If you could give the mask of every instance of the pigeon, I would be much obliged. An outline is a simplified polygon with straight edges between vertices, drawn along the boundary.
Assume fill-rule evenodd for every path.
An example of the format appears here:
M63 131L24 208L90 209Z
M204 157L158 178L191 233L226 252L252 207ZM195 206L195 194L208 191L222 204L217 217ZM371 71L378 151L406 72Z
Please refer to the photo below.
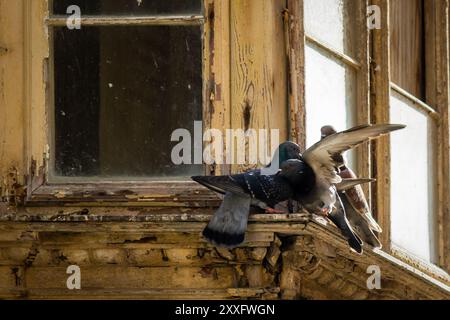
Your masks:
M370 245L375 248L381 248L382 246L380 241L375 233L376 232L382 232L381 228L372 216L367 200L360 185L359 184L339 192L348 219L353 228L362 240L365 243ZM342 155L338 155L342 158L339 160L342 164L339 168L339 176L344 179L351 179L356 178L356 174L348 167L345 160ZM337 132L332 126L325 126L321 128L321 137L324 138Z
M280 169L274 174L263 174L261 169L255 169L239 174L220 176L192 176L191 179L216 192L224 194L223 201L203 231L203 235L208 241L217 246L232 248L237 246L244 241L250 206L255 206L263 209L268 213L285 213L274 209L276 204L293 198L295 190L292 186L311 185L304 180L310 180L313 175L312 171L300 158L299 147L295 143L287 142L281 144L275 154L281 164ZM297 158L297 162L293 164L287 164L286 159L291 157Z
M362 254L363 250L362 246L363 244L362 240L359 237L354 231L351 226L347 218L345 209L340 196L336 194L336 199L335 206L331 212L327 216L336 226L340 230L342 235L346 238L351 249L352 249L359 254Z
M301 159L301 151L300 147L297 143L290 141L286 141L279 145L279 146L275 152L272 161L265 168L269 168L273 166L279 165L287 160L292 159ZM278 169L280 168L275 168Z
M350 248L359 254L362 254L363 250L363 242L361 238L353 226L349 221L350 219L349 214L347 210L347 199L343 192L345 192L352 189L361 184L375 181L374 179L366 178L350 178L346 179L343 179L340 183L336 185L337 196L336 199L337 199L335 207L327 216L338 228L341 232L343 236L347 239Z
M344 131L335 133L325 137L303 152L302 159L313 171L315 176L315 184L311 191L307 193L298 192L297 198L308 211L325 215L331 212L336 202L337 193L334 185L339 183L343 180L339 175L339 169L343 164L343 160L342 153L360 144L405 127L405 125L397 124L367 124L354 127Z
M317 213L326 217L332 221L340 230L343 236L346 238L351 249L360 254L362 253L362 241L353 230L348 221L339 191L347 189L352 187L356 184L364 183L372 179L343 179L338 185L330 184L330 194L334 200L331 211L323 212L322 209L316 211L314 205L321 208L325 206L324 200L321 200L320 195L317 191L314 191L316 181L314 178L301 186L295 186L295 191L294 198L298 201L310 212ZM294 165L297 162L301 162L301 160L291 159L286 161L283 167L290 165Z
M405 127L405 125L397 124L378 124L373 125L367 124L354 127L344 131L332 133L327 136L327 127L325 127L323 138L305 151L302 156L302 160L311 168L315 176L314 184L310 191L296 190L295 199L301 203L309 212L318 214L329 218L340 230L343 235L348 241L350 248L360 254L362 253L362 242L360 237L355 233L348 220L344 204L342 200L342 193L339 193L336 187L343 180L339 173L339 168L344 165L344 159L342 153L360 144Z

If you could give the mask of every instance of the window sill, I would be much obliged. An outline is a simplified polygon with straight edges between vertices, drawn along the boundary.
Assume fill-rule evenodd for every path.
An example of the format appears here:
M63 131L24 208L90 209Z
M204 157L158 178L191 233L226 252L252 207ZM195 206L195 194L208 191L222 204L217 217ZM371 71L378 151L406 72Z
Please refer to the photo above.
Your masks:
M42 184L29 193L25 202L28 206L52 206L63 205L86 206L131 206L186 207L201 207L214 206L219 204L219 198L215 193L191 181L155 181L144 183L82 183L60 184Z
M446 271L442 269L434 263L423 260L408 252L394 244L391 244L391 251L390 255L396 258L410 266L411 266L432 277L450 285L450 275Z

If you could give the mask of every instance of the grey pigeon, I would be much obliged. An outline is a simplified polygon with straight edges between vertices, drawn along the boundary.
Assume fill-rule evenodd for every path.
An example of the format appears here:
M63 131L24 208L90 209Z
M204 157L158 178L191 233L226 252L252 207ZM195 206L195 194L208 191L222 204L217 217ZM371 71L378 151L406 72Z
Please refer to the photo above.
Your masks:
M341 183L343 179L339 176L339 168L344 165L344 161L342 153L360 144L376 138L392 131L404 128L404 125L394 124L382 124L378 125L362 125L341 132L335 133L325 136L318 142L309 148L303 153L302 158L304 162L311 167L315 175L315 181L314 185L309 192L301 192L297 191L295 197L308 211L328 217L340 229L342 234L346 237L351 248L357 252L362 254L362 242L360 238L354 231L349 223L341 197L336 188L336 184Z
M302 156L303 161L312 168L315 175L315 184L310 193L304 194L299 194L299 199L306 209L312 212L324 215L331 212L336 202L336 191L334 185L339 183L343 180L339 175L339 167L343 165L342 153L358 145L386 134L392 131L402 129L406 125L394 124L380 124L376 125L361 125L341 132L335 133L323 138L305 151Z
M360 184L367 183L375 181L374 179L366 178L350 178L348 179L343 179L340 183L336 185L336 189L338 193L336 198L337 198L336 204L331 213L327 216L340 230L342 234L347 240L350 247L355 251L360 254L362 254L363 250L362 246L363 242L358 232L350 222L350 215L354 214L352 210L349 216L348 206L347 208L348 200L344 193L348 190L352 189L356 186L360 186Z
M280 170L275 174L269 175L261 173L261 169L255 169L244 173L224 176L196 176L190 177L195 181L205 186L214 191L225 195L222 203L209 222L203 231L203 236L210 242L218 246L229 247L233 247L237 246L244 241L245 234L250 206L256 206L263 209L269 213L276 213L281 212L274 209L274 206L279 203L293 198L295 192L293 186L302 185L308 185L303 181L313 176L311 169L304 162L299 160L294 164L286 165L285 158L292 157L300 158L299 149L292 142L286 142L280 145L276 153L281 163Z
M331 212L327 216L338 228L341 232L343 236L347 239L349 246L355 251L360 254L363 252L362 246L363 242L353 230L347 218L345 209L340 196L337 194L335 206Z
M382 246L380 241L375 233L376 232L382 232L381 228L372 216L370 209L363 191L360 185L356 185L351 188L346 188L346 190L339 192L347 217L352 227L362 240L363 242L368 244L375 248L381 248ZM339 176L344 179L349 179L356 178L356 174L347 165L345 160L341 154L342 159L340 160L342 164L339 168ZM336 131L333 127L328 125L321 128L321 133L322 139L330 135L336 133Z

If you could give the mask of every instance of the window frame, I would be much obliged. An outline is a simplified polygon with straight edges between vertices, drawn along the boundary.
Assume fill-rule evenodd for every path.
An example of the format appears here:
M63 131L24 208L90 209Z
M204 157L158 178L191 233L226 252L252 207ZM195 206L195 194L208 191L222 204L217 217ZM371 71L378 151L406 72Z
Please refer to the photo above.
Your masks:
M425 14L434 15L435 19L428 19L431 23L426 24L427 34L436 34L436 38L428 39L434 54L429 60L434 61L430 72L436 72L436 82L426 88L427 95L434 93L437 111L422 102L415 101L419 108L429 113L432 118L439 119L437 135L442 138L438 143L438 155L437 168L441 168L437 175L439 190L437 202L437 210L436 234L439 262L435 264L424 262L404 250L391 245L390 236L390 174L389 135L357 148L358 168L361 176L374 177L378 182L370 186L364 186L364 190L369 199L373 213L383 230L380 234L380 240L383 245L383 251L415 267L437 279L448 281L449 277L446 272L450 272L450 257L444 253L450 252L450 235L445 232L445 227L450 225L450 174L449 163L450 153L449 148L450 134L449 124L450 86L449 70L450 28L448 12L449 0L437 0L435 8L426 2ZM358 87L358 113L356 117L358 123L389 123L389 114L390 94L391 90L401 91L399 87L392 84L390 80L389 55L389 0L361 0L361 12L357 24L361 28L359 34L362 45L359 49L359 57L353 58L306 34L303 22L303 0L287 0L288 6L289 25L288 40L290 73L289 84L289 97L291 116L291 137L297 140L304 150L306 139L304 129L306 116L304 71L305 63L305 48L307 41L312 42L341 61L359 70L357 79L358 83L364 83ZM381 10L381 29L368 30L367 17L366 8L370 5L378 5ZM297 116L292 116L295 111Z
M438 260L434 263L424 261L391 242L390 213L390 140L388 135L373 142L372 150L374 161L374 176L378 178L378 183L374 186L373 209L377 214L378 221L383 230L380 235L384 251L408 263L437 278L446 273L441 269L450 272L450 258L445 253L450 251L450 236L445 232L446 226L450 226L450 202L449 187L450 183L449 160L450 156L449 147L449 35L448 0L424 1L425 33L432 36L425 37L426 75L427 81L425 90L427 98L427 103L415 97L391 81L390 72L390 55L389 0L372 0L371 4L380 6L381 12L381 29L372 30L372 53L373 61L371 65L372 85L371 104L373 123L389 123L389 113L391 93L393 91L410 101L419 110L427 113L429 117L435 121L437 127L436 160L437 197L434 222L435 226L435 245Z
M300 112L298 116L292 119L291 132L291 137L295 139L304 151L306 144L306 120L305 81L305 52L306 44L311 44L334 58L348 67L355 71L357 87L356 90L356 110L355 118L356 124L362 124L370 122L369 104L370 88L369 51L369 31L366 20L366 9L368 2L366 0L354 2L355 10L358 14L355 25L359 29L355 33L355 42L360 44L355 52L353 57L335 48L331 45L307 33L305 29L304 20L304 0L288 0L288 10L292 20L289 30L290 30L287 43L291 50L289 50L290 75L289 88L299 88L291 93L290 105L291 115ZM356 169L362 177L371 177L371 156L369 144L364 144L355 150L356 156L358 160ZM362 186L370 201L370 191L371 187L368 183Z
M52 44L50 27L66 25L66 17L62 15L50 16L51 0L34 1L26 0L24 5L25 25L25 49L24 62L26 79L25 83L26 133L25 144L26 162L29 169L27 176L27 193L25 199L26 205L89 204L113 205L118 203L130 205L157 206L204 206L217 201L217 196L193 182L180 179L162 179L143 181L110 181L103 179L96 182L89 181L85 182L70 181L64 182L49 182L48 177L52 139L53 109L51 77L52 59L50 48ZM203 25L202 38L203 48L202 69L202 110L204 130L210 128L226 129L229 118L229 68L225 68L229 61L228 47L229 37L229 24L225 23L229 16L229 1L203 0L203 15L169 15L125 17L121 16L91 16L81 17L81 25L109 25L113 24L128 25ZM230 170L225 166L205 165L205 173L216 174Z

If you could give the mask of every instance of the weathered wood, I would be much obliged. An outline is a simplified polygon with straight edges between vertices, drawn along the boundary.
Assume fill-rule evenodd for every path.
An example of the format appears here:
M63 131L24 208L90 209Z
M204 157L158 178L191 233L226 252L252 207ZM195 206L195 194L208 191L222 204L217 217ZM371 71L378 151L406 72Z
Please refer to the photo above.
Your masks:
M209 32L210 36L207 44L210 57L209 59L211 64L209 78L206 106L204 116L205 122L205 128L220 130L224 138L226 130L231 128L231 94L230 71L230 58L231 54L230 33L230 0L216 1L208 0L209 13L207 18L213 21L209 21ZM226 163L225 154L223 153L223 159L216 159L216 163L210 166L206 173L218 175L230 173L231 168L230 164ZM218 160L221 160L222 164L217 164Z
M365 124L371 122L370 111L370 33L367 24L367 9L369 4L369 0L352 2L352 11L355 13L356 23L352 26L356 29L353 33L355 45L356 43L355 54L355 59L360 63L361 67L356 73L356 109L355 120L357 124ZM362 177L371 177L371 172L372 162L369 142L365 143L353 151L357 154L356 169L357 174ZM362 188L370 204L372 196L371 189L372 184L363 184Z
M449 115L450 95L449 85L450 81L449 76L450 65L449 60L449 41L450 37L449 20L449 0L434 0L424 2L425 26L425 32L428 36L425 39L425 53L426 75L425 92L427 105L431 105L436 111L436 115L429 113L437 123L437 128L436 137L438 137L436 149L436 169L437 189L436 210L437 216L434 222L436 224L434 231L436 235L437 259L440 266L444 268L447 272L450 272L450 260L449 256L450 248L450 237L448 233L448 226L450 226L450 137L449 127L450 121Z
M48 33L45 27L42 26L44 20L48 15L48 4L46 0L35 1L23 0L24 8L25 37L24 40L25 54L24 58L25 74L25 87L24 91L25 101L25 113L24 120L25 136L23 137L25 141L24 152L26 170L22 173L27 176L27 193L30 194L38 185L42 184L48 160L48 147L49 143L48 134L49 133L47 119L47 97L49 85L48 58L49 60L49 44Z
M412 102L411 106L415 107L419 110L426 113L427 114L434 119L440 119L440 114L429 105L411 94L400 87L394 83L391 82L391 88ZM430 100L435 100L432 98L430 98Z
M232 128L245 130L252 129L278 129L280 142L287 139L287 123L286 54L284 50L284 38L282 14L284 7L283 1L267 1L237 0L231 2L230 20L231 26L231 88ZM233 171L242 171L256 165L232 165ZM246 158L248 159L249 144L247 140L245 144Z
M0 294L9 298L47 299L131 299L155 299L159 300L166 299L173 299L188 300L198 296L198 299L207 300L240 299L263 299L268 296L272 297L277 294L279 288L275 287L273 288L238 288L216 289L174 289L170 288L152 289L86 289L81 292L77 290L53 289L31 289L26 291L22 290L10 290Z
M0 3L0 45L2 49L0 56L0 137L0 177L0 195L9 201L14 199L17 185L23 185L23 174L26 168L23 159L23 155L24 145L23 136L25 128L23 127L24 109L19 107L23 105L25 101L25 97L22 93L24 84L24 66L23 61L24 51L23 40L22 36L25 30L23 15L24 10L22 1L17 1L11 2L7 0L2 0Z
M95 226L88 231L78 232L91 223L43 222L41 231L30 231L31 223L7 223L11 228L3 236L3 241L0 245L0 297L54 298L111 298L128 297L151 298L159 297L178 298L190 290L200 290L194 298L202 297L201 292L212 292L212 297L220 295L215 290L222 290L220 298L246 297L261 298L372 299L444 299L450 296L450 278L445 272L430 274L434 270L421 271L385 253L366 248L362 257L349 251L347 243L336 228L330 225L323 225L311 220L299 235L289 221L274 224L257 222L249 226L258 229L262 227L285 224L287 230L265 243L264 233L255 233L257 241L231 250L217 250L211 246L194 246L202 241L199 233L185 233L182 226L196 224L199 231L204 224L200 222L178 222L179 233L170 232L171 228L167 223L159 225L160 231L155 233L144 231L138 233L128 232L121 228L124 222L110 223L117 225L108 232L99 232ZM71 263L81 266L82 291L74 292L65 288L66 269ZM370 265L379 265L382 271L382 289L369 291L366 286L367 275L366 268ZM45 230L59 230L65 225L66 232ZM134 241L140 247L127 246ZM275 289L262 292L261 287ZM280 291L275 281L280 278ZM5 246L8 241L12 246Z
M357 70L361 69L362 66L361 63L349 56L343 53L338 50L331 47L327 44L318 39L317 39L311 35L306 34L305 37L306 41L318 47L331 54L333 57L347 65Z
M289 99L289 138L296 142L300 145L301 150L305 150L306 144L306 132L305 127L306 116L305 112L306 108L305 99L305 34L303 20L303 1L295 0L287 0L287 9L284 13L284 21L286 49L289 65L289 79L288 83Z
M189 267L141 267L113 266L91 267L85 266L82 270L83 287L87 288L102 288L106 289L113 288L134 288L138 289L151 288L188 288L223 289L236 286L236 279L234 267L217 267L213 269ZM65 267L31 267L26 270L25 276L27 287L31 289L46 288L66 288L66 284L67 276Z
M188 16L168 16L130 17L112 16L90 17L81 17L80 22L82 26L99 26L122 25L148 26L161 25L201 25L204 21L204 17L201 15L192 15ZM67 22L67 16L53 16L46 19L46 23L51 26L66 26Z
M371 85L371 114L373 123L389 123L390 87L390 66L389 62L390 56L389 45L389 9L388 0L373 0L371 4L379 6L381 14L381 29L372 29L372 37L373 41L372 50L371 78L373 79ZM384 136L373 142L372 145L373 171L372 176L377 178L377 184L372 188L373 196L372 206L374 215L383 231L380 235L380 239L384 249L389 252L390 248L390 154L389 136Z

